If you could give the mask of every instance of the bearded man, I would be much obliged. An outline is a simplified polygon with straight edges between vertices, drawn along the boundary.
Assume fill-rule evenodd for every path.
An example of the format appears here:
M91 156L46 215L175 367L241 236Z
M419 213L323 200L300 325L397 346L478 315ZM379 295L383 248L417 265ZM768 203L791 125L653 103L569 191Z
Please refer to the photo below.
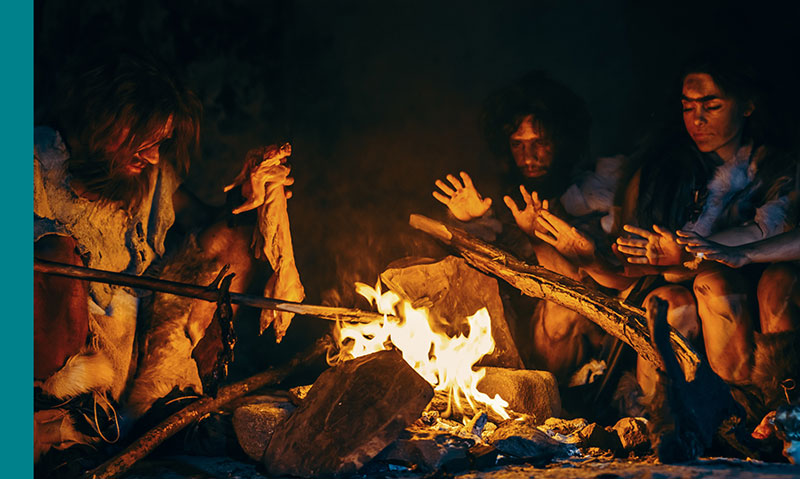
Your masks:
M193 202L179 186L198 147L201 105L195 96L152 60L130 55L123 55L78 77L53 113L56 128L40 127L34 130L34 254L36 258L140 276L166 253L165 239L182 207ZM153 318L141 327L139 292L129 288L34 273L34 312L35 462L51 448L65 449L73 445L115 441L123 434L125 420L141 417L156 400L175 389L202 393L202 385L192 352L204 335L215 305L191 300L161 308L156 294ZM165 278L209 283L225 263L238 273L231 287L234 291L252 277L255 265L249 250L251 229L230 227L219 221L190 239L166 266L160 265ZM292 183L284 157L273 162L248 161L239 183L247 203L234 213L257 208L276 198L253 184L284 195L282 187ZM302 288L298 290L292 299L302 300ZM264 154L275 149L252 150ZM138 349L144 353L137 365Z

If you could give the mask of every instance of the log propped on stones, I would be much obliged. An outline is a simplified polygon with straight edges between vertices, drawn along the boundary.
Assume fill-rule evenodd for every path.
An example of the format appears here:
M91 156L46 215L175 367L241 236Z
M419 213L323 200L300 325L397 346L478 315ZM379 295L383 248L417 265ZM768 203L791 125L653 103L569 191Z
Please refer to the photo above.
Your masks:
M588 287L581 283L541 267L527 264L509 253L479 239L463 230L420 215L411 215L409 222L411 226L424 232L455 248L471 265L484 272L502 279L528 296L553 302L578 313L597 324L610 334L630 345L639 355L663 370L662 360L652 347L646 319L643 310L625 304L621 301ZM700 360L698 354L678 332L672 329L670 333L670 341L688 382L693 379Z

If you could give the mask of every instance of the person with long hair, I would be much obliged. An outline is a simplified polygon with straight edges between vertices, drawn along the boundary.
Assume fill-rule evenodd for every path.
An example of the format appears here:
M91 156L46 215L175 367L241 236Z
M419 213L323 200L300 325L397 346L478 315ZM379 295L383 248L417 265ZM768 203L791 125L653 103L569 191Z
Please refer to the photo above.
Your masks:
M168 252L164 242L182 208L193 201L179 185L198 149L201 111L200 101L157 61L144 55L125 53L89 69L72 80L51 113L50 126L34 128L34 258L140 276L156 264L168 279L210 283L225 263L238 273L233 288L241 288L254 271L249 236L209 217L204 230L190 237L176 252ZM141 293L128 288L38 273L34 275L34 443L35 462L50 450L115 441L125 432L126 423L142 416L156 400L173 390L202 392L200 373L191 356L210 322L215 305L186 302L168 307L156 296L153 316L146 321L141 317ZM243 177L261 185L291 185L288 167L277 161L266 166L247 161ZM241 188L246 204L234 212L256 208L266 201L262 192ZM146 355L139 361L139 346ZM55 466L70 467L70 460Z

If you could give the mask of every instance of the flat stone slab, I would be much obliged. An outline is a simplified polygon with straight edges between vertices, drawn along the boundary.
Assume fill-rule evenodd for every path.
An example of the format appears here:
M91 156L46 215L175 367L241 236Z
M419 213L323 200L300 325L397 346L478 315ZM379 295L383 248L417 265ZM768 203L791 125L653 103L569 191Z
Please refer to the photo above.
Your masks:
M440 261L411 264L406 266L389 268L381 274L381 279L393 291L410 302L416 307L425 306L429 308L431 327L438 332L443 332L452 337L459 333L467 334L469 330L467 318L486 306L491 319L491 329L495 344L494 352L484 357L478 364L482 365L512 368L524 368L523 364L507 323L505 313L496 279L482 273L467 264L464 259L453 256L449 256Z
M433 396L433 388L403 360L399 352L392 350L378 352L337 365L324 372L313 385L301 405L272 437L261 459L269 474L308 477L342 476L354 473L396 439L404 429L420 418L421 413Z

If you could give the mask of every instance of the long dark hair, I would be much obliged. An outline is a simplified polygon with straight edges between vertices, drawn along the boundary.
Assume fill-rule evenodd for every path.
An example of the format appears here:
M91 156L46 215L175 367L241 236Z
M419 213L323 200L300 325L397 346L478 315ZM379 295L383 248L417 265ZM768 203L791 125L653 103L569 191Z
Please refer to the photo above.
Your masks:
M162 128L171 116L174 130L171 138L163 142L159 150L160 156L173 167L178 174L185 174L188 170L191 158L198 152L202 107L195 95L183 87L164 65L147 55L124 53L91 69L72 80L55 111L55 126L63 135L70 151L68 170L88 191L98 194L104 200L114 201L125 200L134 205L138 203L147 187L141 179L126 182L117 173L129 161L142 142Z
M560 195L570 183L572 173L585 166L588 156L591 117L584 100L565 85L551 78L544 71L532 71L513 84L491 94L485 102L482 114L482 123L486 139L491 150L506 162L507 175L506 182L514 188L522 183L548 197ZM535 180L526 179L519 171L514 162L509 145L509 137L528 115L532 115L535 121L545 132L554 143L554 158L549 173L543 178Z
M629 158L616 197L616 205L623 205L626 187L638 171L640 175L638 196L632 218L622 218L623 221L633 221L646 230L656 224L672 229L679 228L699 213L707 193L706 187L720 161L716 156L700 152L686 131L681 114L679 98L684 79L691 73L705 73L710 75L721 91L741 104L751 101L755 108L746 121L743 132L743 142L753 142L754 148L771 142L770 129L766 123L769 116L764 87L756 71L740 58L717 55L701 55L686 62L673 81L672 106L662 117ZM764 166L768 172L775 168L783 170L780 165L768 164Z

